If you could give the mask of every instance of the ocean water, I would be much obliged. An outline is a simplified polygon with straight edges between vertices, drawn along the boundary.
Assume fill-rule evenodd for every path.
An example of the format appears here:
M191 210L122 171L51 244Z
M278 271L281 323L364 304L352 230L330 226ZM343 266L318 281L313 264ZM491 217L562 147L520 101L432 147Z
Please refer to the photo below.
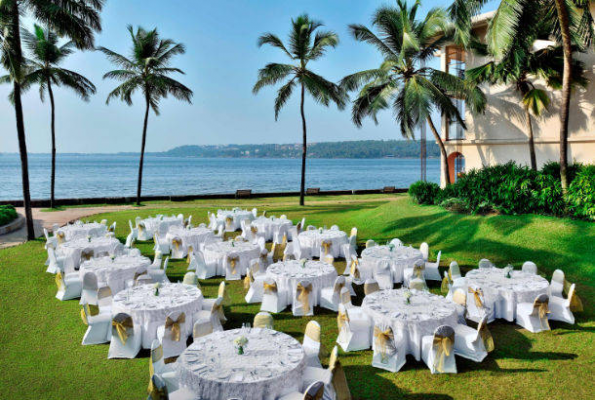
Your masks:
M143 195L174 195L220 193L232 193L239 189L252 189L253 192L299 191L301 163L300 159L232 159L178 158L146 156L143 174ZM138 155L83 155L57 154L56 198L114 197L135 195L138 169ZM405 188L420 178L420 159L308 159L307 164L306 187L319 187L324 190L377 189L386 186ZM18 154L0 154L0 171L2 182L0 189L0 200L22 199L20 160ZM29 171L32 199L49 199L51 158L49 154L31 154L29 158ZM427 180L435 182L439 181L439 159L427 159Z

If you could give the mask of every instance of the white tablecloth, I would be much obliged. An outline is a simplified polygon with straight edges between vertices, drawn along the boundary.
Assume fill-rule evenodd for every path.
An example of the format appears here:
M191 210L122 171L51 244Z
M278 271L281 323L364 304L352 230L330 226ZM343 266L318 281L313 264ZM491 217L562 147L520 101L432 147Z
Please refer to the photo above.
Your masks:
M226 400L232 398L240 398L244 400L273 400L288 392L299 390L306 363L304 350L298 341L286 334L267 329L254 328L245 330L237 329L213 333L198 339L184 351L175 364L178 372L180 386L188 388L202 398L213 400ZM248 340L243 356L238 354L232 341L239 336L245 336Z
M318 306L320 299L320 293L323 288L333 286L334 282L338 275L336 269L332 266L324 262L318 261L307 261L303 269L299 260L290 260L283 262L279 262L271 265L267 268L266 275L274 279L277 283L280 290L287 292L287 303L291 305L293 297L292 293L300 280L306 280L312 283L313 289L311 296L314 296L314 304Z
M104 225L96 222L83 224L84 223L76 222L73 224L69 224L59 228L58 231L64 233L65 240L68 241L79 239L85 239L89 236L94 237L100 237L105 236L108 228Z
M217 222L225 224L225 231L235 231L241 228L241 221L245 220L249 222L253 221L255 218L252 212L247 210L218 210L217 215ZM227 225L226 220L227 218L231 218L231 225L229 226Z
M483 292L485 300L487 304L494 304L495 317L505 319L509 321L514 321L516 317L516 306L518 303L525 302L533 303L536 297L541 294L546 294L548 290L549 284L547 280L541 276L527 273L520 271L513 271L511 277L507 279L505 270L498 268L491 268L487 269L477 269L470 271L466 274L466 284L474 289L481 288ZM474 301L473 295L467 294L467 303Z
M318 230L309 230L300 233L298 237L300 242L300 246L308 252L313 257L320 257L320 251L321 243L328 240L332 242L331 248L329 250L329 254L336 258L345 256L342 250L342 245L348 243L348 237L346 233L342 231L332 230L323 230L322 233Z
M236 264L240 271L240 275L245 275L249 267L249 263L253 259L259 258L260 254L260 248L257 244L253 244L248 242L232 241L227 241L223 242L216 242L205 245L203 253L206 264L209 266L215 265L218 275L225 275L226 258L229 256L235 255L239 256L239 263Z
M141 327L144 348L150 348L152 342L157 336L157 328L165 323L166 317L172 312L180 311L185 313L186 327L186 334L190 334L193 326L193 315L201 310L203 299L202 293L197 287L176 283L166 283L159 290L159 296L154 295L155 290L154 285L142 285L123 290L114 296L112 307L112 315L122 312L129 314L132 318L135 325Z
M186 229L181 226L171 226L166 236L166 240L171 244L172 241L176 236L182 240L182 246L185 254L186 253L190 244L196 252L201 249L200 245L212 242L215 240L214 232L205 227L199 227L190 229Z
M79 269L81 254L83 250L93 250L94 254L94 257L98 257L110 255L115 255L119 252L122 245L116 238L110 237L100 237L96 238L92 238L90 242L87 238L77 239L63 243L58 246L58 255L65 257L64 266L65 273L70 273Z
M407 354L411 354L419 361L421 356L421 341L423 336L432 335L438 326L443 325L456 326L458 318L455 304L444 297L436 295L423 291L411 291L410 304L407 304L404 294L407 289L394 289L375 292L365 297L362 304L362 310L372 318L376 324L386 324L391 326L396 335L400 334L406 339L407 347Z
M406 268L413 268L414 263L418 260L423 260L423 256L420 250L414 248L409 246L404 246L392 247L392 252L389 246L383 245L381 246L374 246L363 250L361 254L360 272L362 279L372 278L375 270L379 262L388 261L391 267L394 283L403 282L403 273Z
M259 236L263 236L265 240L270 241L274 239L274 235L278 233L281 227L285 227L288 229L292 227L292 220L284 219L264 217L261 216L252 221L251 225L257 227Z
M135 271L142 266L147 267L152 263L149 258L142 256L134 256L124 255L115 257L113 260L109 257L104 257L96 258L83 262L80 267L79 272L82 279L86 272L94 272L100 283L106 283L111 289L113 295L126 288L125 281L134 279Z
M170 227L175 226L183 227L183 220L179 219L180 218L169 216L171 217L164 217L160 218L154 217L146 218L140 221L144 224L148 234L151 238L156 231L160 236L165 236L170 228Z

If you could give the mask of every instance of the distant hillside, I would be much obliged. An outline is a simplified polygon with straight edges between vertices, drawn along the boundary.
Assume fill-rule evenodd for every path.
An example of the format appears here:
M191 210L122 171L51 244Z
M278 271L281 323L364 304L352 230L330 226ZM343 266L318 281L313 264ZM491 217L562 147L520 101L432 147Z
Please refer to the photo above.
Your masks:
M420 142L403 140L366 140L362 141L324 142L308 144L308 157L313 158L385 158L389 157L400 158L407 158L420 157ZM151 154L159 156L178 157L223 158L301 158L301 143L294 144L265 144L259 145L255 144L241 145L214 145L206 146L192 145L180 146L164 152ZM426 144L428 157L439 157L439 148L434 141L428 140Z

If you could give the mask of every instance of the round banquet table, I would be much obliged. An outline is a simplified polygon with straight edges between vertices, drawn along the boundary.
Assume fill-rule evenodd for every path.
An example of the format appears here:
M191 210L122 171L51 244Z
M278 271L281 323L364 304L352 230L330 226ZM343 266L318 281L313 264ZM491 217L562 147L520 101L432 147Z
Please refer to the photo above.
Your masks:
M362 279L372 278L378 264L387 260L391 268L394 283L403 282L404 270L408 268L413 268L414 263L418 260L424 260L421 251L410 246L403 246L391 247L386 244L381 246L375 246L364 249L361 254L360 272Z
M141 267L147 267L151 265L151 260L143 256L137 256L123 255L121 256L116 256L112 261L112 257L102 257L96 258L83 262L80 267L79 271L81 280L86 272L92 272L96 274L98 281L108 285L113 295L125 289L127 280L132 280L137 269Z
M291 228L293 224L291 220L278 218L266 217L261 216L252 221L251 225L256 227L258 231L258 236L264 237L266 241L271 241L274 237L279 231L283 227L287 229Z
M411 354L419 361L421 357L421 344L423 336L432 335L437 327L443 325L456 326L458 318L455 303L443 297L423 291L411 291L410 305L406 303L405 295L406 289L395 289L375 292L365 297L362 304L362 310L373 319L375 324L386 324L391 326L395 335L399 334L406 339L407 347L407 354Z
M244 400L273 400L289 392L300 390L302 377L306 364L305 353L300 343L289 335L269 329L254 328L250 329L237 329L218 332L199 338L181 354L176 363L180 386L188 388L201 398L225 400L232 398L240 398ZM232 340L242 335L248 339L243 355L238 355Z
M186 254L188 250L188 246L192 246L195 251L201 250L201 245L215 241L215 236L212 230L205 227L198 227L190 229L187 229L181 226L171 226L166 236L167 242L171 244L172 240L177 237L177 238L181 239L184 253Z
M95 222L91 223L84 223L76 222L73 224L69 224L59 228L57 231L63 233L66 241L69 241L79 239L87 239L88 236L93 237L100 237L105 236L107 231L107 227L100 223Z
M218 210L217 215L217 222L225 224L225 231L232 232L241 229L241 221L245 220L249 222L253 221L255 219L254 215L251 211L238 209L239 210ZM227 218L231 218L231 223L229 226L227 223Z
M344 256L342 249L342 245L348 243L348 237L345 232L336 230L317 230L306 230L308 231L301 232L298 237L302 248L309 252L310 256L315 257L319 257L321 244L324 241L331 241L331 246L328 252L335 258Z
M217 242L205 244L203 254L205 259L205 263L209 266L216 266L217 275L225 276L225 270L226 260L228 256L239 256L239 260L238 265L241 275L246 275L251 260L259 258L260 254L260 248L257 244L253 244L248 242L231 241Z
M494 312L496 318L502 318L510 321L514 321L516 317L516 307L518 303L526 302L533 303L536 297L541 294L547 294L549 286L549 282L541 276L520 271L512 271L511 278L507 278L505 269L495 268L488 268L486 269L475 269L467 273L465 279L467 286L476 289L480 288L483 292L484 298L487 304L494 304ZM467 300L468 304L474 300L473 295L467 294Z
M122 246L122 245L116 238L110 237L100 237L96 238L92 238L89 242L88 238L77 239L60 244L57 251L58 255L65 257L64 266L65 273L69 273L73 272L79 268L81 259L81 253L86 250L93 250L94 256L92 257L97 257L117 254Z
M183 220L175 216L165 217L152 217L146 218L138 222L143 223L147 232L148 236L152 237L156 231L160 236L166 235L171 226L176 226L183 227Z
M302 267L300 260L289 260L282 262L278 262L269 266L266 271L266 276L272 278L276 281L280 291L287 294L287 304L292 304L293 296L293 292L300 280L306 280L312 283L313 289L312 294L314 297L314 304L318 306L320 298L322 288L333 286L338 275L336 270L333 266L321 261L306 261L305 267Z
M113 297L112 308L112 315L122 312L130 315L135 325L139 327L142 333L142 340L143 348L151 348L152 341L157 338L157 328L165 323L166 318L170 313L179 311L185 313L185 329L184 335L190 335L193 325L193 315L201 310L203 299L202 291L196 287L179 283L165 283L160 287L158 296L154 295L155 289L153 284L135 286L121 291Z

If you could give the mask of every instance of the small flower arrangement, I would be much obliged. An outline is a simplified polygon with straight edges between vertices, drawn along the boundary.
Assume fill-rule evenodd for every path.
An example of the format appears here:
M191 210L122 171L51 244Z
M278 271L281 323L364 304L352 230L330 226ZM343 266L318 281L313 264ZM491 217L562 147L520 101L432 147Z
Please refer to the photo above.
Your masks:
M88 236L86 237L89 243L91 242L91 236L90 235L86 235Z
M161 286L162 285L158 282L154 284L154 294L155 296L159 296L159 290Z
M303 268L307 267L306 266L307 259L303 258L301 259L300 260L300 266Z
M411 304L411 300L410 300L412 296L412 292L410 290L406 290L404 293L405 301L406 299L406 304Z
M394 252L393 251L395 247L395 245L390 243L389 242L388 247L390 252Z
M111 256L110 254L110 259L113 263L115 259L115 255L113 254Z
M323 232L323 228L321 228L323 227L319 228L319 233L322 234Z
M240 336L235 339L234 340L233 342L236 348L239 355L245 354L244 353L244 348L248 342L248 339L244 336Z
M506 278L512 278L512 273L513 269L512 265L508 265L505 269L505 274Z

